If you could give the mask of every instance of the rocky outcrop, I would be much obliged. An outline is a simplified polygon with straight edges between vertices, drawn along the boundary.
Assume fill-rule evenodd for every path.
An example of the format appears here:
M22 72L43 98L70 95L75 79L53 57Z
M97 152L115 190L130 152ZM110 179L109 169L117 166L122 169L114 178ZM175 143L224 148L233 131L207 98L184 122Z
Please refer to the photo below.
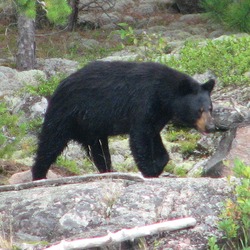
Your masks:
M16 70L8 67L2 66L0 66L0 79L1 77L0 86L0 97L6 94L15 92L23 87L28 83L33 85L37 84L39 79L46 79L46 76L44 72L40 70L31 70L27 71L19 72Z
M187 178L168 178L144 179L139 175L114 173L110 174L89 175L80 177L71 177L55 180L47 180L17 185L0 187L0 205L1 225L7 236L11 229L14 242L37 242L44 241L48 244L57 242L63 239L74 239L107 235L107 231L114 232L124 228L132 228L138 226L148 225L157 222L179 218L192 217L198 221L194 228L152 236L147 236L143 241L150 249L157 243L157 249L168 249L166 248L193 250L206 249L208 237L214 235L221 239L222 233L217 229L216 224L222 208L222 202L232 195L227 181L223 179ZM125 243L131 247L122 249L134 249L138 241ZM45 249L41 245L30 249ZM119 249L120 245L104 249Z
M225 132L214 154L209 158L204 167L203 172L203 176L216 177L220 177L227 176L232 174L232 169L234 166L234 161L239 158L243 163L250 166L250 145L249 141L250 135L250 124L246 124L242 123L242 124L235 128L230 129L229 131Z

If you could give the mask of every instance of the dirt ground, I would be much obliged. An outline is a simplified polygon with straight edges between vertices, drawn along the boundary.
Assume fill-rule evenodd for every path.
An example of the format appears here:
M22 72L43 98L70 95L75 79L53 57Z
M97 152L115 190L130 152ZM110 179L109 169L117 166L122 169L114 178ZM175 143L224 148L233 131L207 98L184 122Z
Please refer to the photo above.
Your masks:
M9 185L8 180L13 174L23 172L31 169L30 168L30 167L23 164L18 163L12 160L0 160L0 185ZM55 165L52 165L51 169L55 174L60 175L63 177L66 176L72 176L77 175L62 167L59 167Z

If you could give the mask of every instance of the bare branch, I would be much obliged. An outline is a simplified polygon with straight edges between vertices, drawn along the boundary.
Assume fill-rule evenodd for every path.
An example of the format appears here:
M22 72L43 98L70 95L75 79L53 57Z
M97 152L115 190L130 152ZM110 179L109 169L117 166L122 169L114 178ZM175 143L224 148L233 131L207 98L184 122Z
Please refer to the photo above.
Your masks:
M196 224L196 219L189 217L191 218L186 218L169 221L163 222L145 226L137 227L130 229L123 229L115 233L108 233L108 235L101 237L90 238L77 240L73 241L61 241L59 244L46 248L46 250L73 250L90 248L104 246L129 240L133 240L136 238L143 237L165 231L171 231L183 229L195 226Z

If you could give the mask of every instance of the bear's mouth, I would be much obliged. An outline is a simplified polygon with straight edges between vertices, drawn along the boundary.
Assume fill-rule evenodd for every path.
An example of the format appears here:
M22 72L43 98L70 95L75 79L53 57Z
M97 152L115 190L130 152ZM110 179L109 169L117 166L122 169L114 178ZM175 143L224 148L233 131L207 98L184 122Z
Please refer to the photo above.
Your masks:
M195 126L196 128L201 134L206 135L209 133L214 132L215 130L215 125L212 117L210 112L202 112L202 113L199 119L195 122Z

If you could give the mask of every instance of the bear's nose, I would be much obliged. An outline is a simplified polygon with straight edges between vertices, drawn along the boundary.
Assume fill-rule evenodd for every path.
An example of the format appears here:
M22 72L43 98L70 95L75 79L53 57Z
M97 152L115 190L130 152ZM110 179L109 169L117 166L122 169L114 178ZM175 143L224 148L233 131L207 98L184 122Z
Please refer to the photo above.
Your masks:
M214 132L216 128L214 123L212 122L208 123L207 123L205 127L206 128L206 132L211 133L209 132Z

